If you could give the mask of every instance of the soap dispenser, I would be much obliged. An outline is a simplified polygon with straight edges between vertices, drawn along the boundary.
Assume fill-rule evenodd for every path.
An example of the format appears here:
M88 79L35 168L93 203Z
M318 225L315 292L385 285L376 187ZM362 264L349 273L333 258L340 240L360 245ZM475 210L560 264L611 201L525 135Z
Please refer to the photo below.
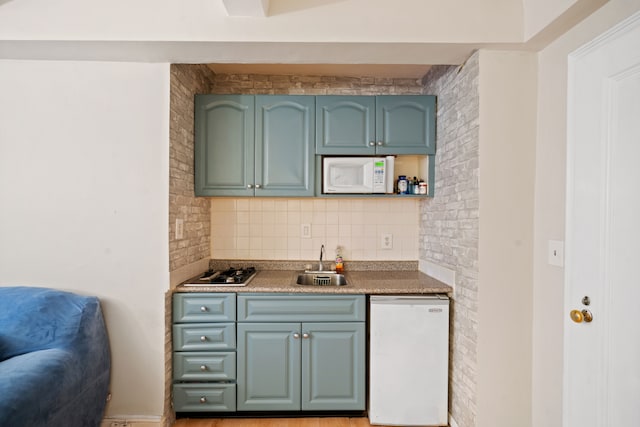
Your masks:
M335 265L336 269L336 273L343 273L344 269L343 259L342 256L342 250L340 246L337 246L336 251Z

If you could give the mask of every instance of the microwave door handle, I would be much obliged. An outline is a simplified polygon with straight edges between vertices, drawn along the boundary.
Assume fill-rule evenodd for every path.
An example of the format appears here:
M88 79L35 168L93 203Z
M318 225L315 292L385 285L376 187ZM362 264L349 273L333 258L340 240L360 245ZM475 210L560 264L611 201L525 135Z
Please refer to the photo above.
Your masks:
M370 192L373 188L373 172L374 174L373 159L368 159L371 161L364 163L362 168L363 178L363 187Z

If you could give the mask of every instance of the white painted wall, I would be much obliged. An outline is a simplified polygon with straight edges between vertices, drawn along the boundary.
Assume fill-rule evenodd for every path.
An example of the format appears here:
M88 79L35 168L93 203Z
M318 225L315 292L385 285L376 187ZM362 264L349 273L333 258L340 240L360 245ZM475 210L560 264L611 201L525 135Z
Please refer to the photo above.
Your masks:
M524 18L524 38L526 41L544 28L573 5L582 0L523 0Z
M100 297L105 314L112 352L111 400L107 415L142 415L156 417L162 416L164 397L164 293L169 288L168 255L168 159L169 67L165 64L16 61L0 61L0 251L0 286L25 285L57 288Z
M562 268L547 265L548 240L563 240L565 231L566 141L567 56L573 51L640 9L640 0L610 0L606 5L540 52L538 71L538 115L536 153L534 264L533 323L533 349L532 418L534 427L562 427L562 397L563 317L569 314L563 311L564 273Z
M522 3L516 0L452 0L435 2L420 0L333 0L325 1L271 0L268 18L240 17L229 17L221 0L191 0L187 2L168 0L112 0L108 2L90 2L79 0L51 0L44 3L37 0L11 0L0 4L0 40L128 40L163 41L167 40L208 41L311 42L419 42L518 42L522 36Z
M531 369L532 349L531 340L532 320L531 316L533 237L533 212L536 106L536 54L519 52L480 51L479 68L480 161L479 190L479 256L477 372L477 427L531 427Z

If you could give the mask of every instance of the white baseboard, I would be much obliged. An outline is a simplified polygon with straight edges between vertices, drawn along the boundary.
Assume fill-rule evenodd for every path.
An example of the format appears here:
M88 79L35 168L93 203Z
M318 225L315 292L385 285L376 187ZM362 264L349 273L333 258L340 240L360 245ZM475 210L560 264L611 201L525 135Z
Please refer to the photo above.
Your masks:
M162 427L162 421L160 417L150 417L138 416L124 417L114 417L104 418L101 423L100 427Z

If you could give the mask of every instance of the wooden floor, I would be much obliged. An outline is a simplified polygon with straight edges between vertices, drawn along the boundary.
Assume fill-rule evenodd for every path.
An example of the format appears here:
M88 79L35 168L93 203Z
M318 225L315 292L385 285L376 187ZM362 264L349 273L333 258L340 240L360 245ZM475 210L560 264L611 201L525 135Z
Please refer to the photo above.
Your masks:
M321 417L317 418L311 417L309 418L237 418L215 419L181 419L177 420L173 427L371 427L368 418L343 418ZM391 427L389 426L377 426L380 427Z

